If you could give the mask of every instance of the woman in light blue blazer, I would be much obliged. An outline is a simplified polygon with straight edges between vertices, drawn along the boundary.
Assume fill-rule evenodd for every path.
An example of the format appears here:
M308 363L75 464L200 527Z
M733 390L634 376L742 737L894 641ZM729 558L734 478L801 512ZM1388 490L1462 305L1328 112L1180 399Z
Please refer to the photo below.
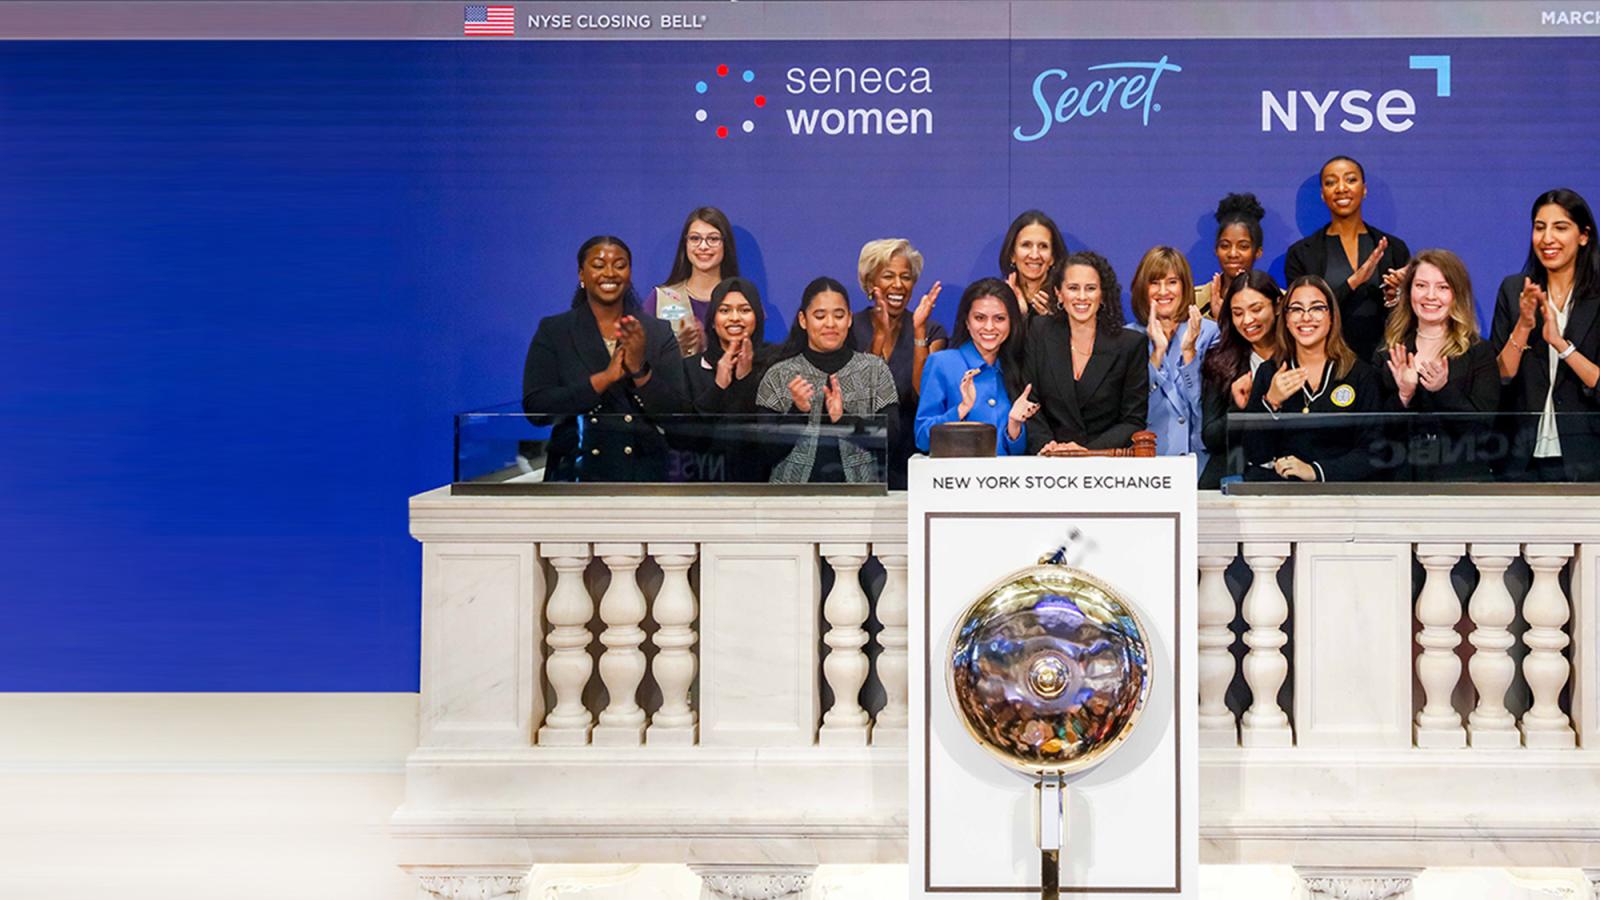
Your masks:
M1172 247L1159 246L1147 251L1137 268L1130 291L1133 311L1139 326L1129 326L1145 333L1148 341L1150 386L1147 428L1156 434L1158 455L1196 455L1198 471L1204 469L1208 456L1201 435L1203 420L1201 364L1206 351L1216 342L1220 333L1215 322L1206 318L1193 302L1193 282L1190 266L1182 254Z

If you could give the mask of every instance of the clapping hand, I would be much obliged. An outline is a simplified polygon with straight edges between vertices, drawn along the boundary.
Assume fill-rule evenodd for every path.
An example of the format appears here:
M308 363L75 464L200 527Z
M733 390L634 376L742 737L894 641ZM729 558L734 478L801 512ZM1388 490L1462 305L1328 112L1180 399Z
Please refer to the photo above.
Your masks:
M795 375L788 383L788 387L794 407L800 412L807 413L811 411L815 388L804 376Z
M1224 296L1223 282L1221 273L1215 273L1209 284L1210 302L1210 315L1214 318L1220 319L1222 315Z
M1051 312L1051 299L1048 291L1042 287L1030 297L1024 297L1023 293L1015 273L1015 271L1007 275L1006 281L1021 302L1025 303L1034 313L1043 315Z
M978 369L970 369L964 373L959 385L959 389L961 400L958 406L958 418L964 421L976 403L977 395L974 380L979 371Z
M1170 345L1171 336L1162 321L1152 314L1149 320L1147 330L1152 346L1150 362L1153 367L1159 368Z
M1417 389L1420 377L1416 357L1402 345L1397 345L1391 348L1387 364L1390 372L1394 378L1402 405L1408 407Z
M1519 296L1519 316L1516 328L1531 333L1535 325L1535 318L1538 311L1542 309L1547 301L1547 297L1543 289L1525 276L1523 287Z
M1417 363L1416 366L1421 387L1431 392L1436 392L1444 388L1448 379L1448 365L1443 359L1429 359Z
M921 331L926 327L926 323L932 312L942 288L942 282L936 281L930 290L921 297L913 313L913 325L916 330Z
M1382 276L1382 288L1386 308L1397 305L1404 269L1390 269Z
M1546 296L1542 301L1541 309L1543 314L1543 320L1541 335L1544 341L1559 352L1566 349L1567 342L1562 335L1558 318L1558 312L1551 301Z
M634 316L624 316L617 323L616 339L623 356L623 365L628 373L636 376L646 366L646 334L640 322Z
M751 370L753 353L750 351L748 338L741 336L733 339L727 349L719 360L716 368L715 381L720 388L726 389L733 381L748 376Z
M679 329L676 336L680 349L681 355L687 358L698 355L704 348L704 332L699 323L691 314L679 320Z
M824 387L825 410L831 423L837 423L843 415L843 397L842 390L836 375L830 375Z
M1387 248L1387 236L1379 240L1373 251L1352 275L1347 283L1352 290L1369 281L1372 277Z
M1197 343L1202 330L1202 313L1198 305L1190 304L1187 326L1181 345L1182 361L1186 365L1193 361L1197 351Z
M1280 370L1274 374L1265 397L1268 404L1276 410L1291 396L1305 385L1309 377L1307 371L1301 367L1293 367Z

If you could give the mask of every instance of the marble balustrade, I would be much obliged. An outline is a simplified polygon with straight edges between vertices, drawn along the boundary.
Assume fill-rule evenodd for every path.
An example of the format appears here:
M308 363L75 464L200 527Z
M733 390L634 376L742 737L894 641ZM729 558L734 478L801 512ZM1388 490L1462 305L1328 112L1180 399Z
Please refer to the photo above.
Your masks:
M906 596L907 539L904 497L457 497L442 489L412 498L412 532L423 545L422 735L408 766L406 801L392 821L406 865L421 873L509 870L536 862L689 862L701 867L899 861L905 853L906 615L919 604ZM1203 862L1281 862L1312 870L1402 871L1428 865L1600 865L1600 607L1600 503L1549 497L1208 497L1201 499L1197 622Z

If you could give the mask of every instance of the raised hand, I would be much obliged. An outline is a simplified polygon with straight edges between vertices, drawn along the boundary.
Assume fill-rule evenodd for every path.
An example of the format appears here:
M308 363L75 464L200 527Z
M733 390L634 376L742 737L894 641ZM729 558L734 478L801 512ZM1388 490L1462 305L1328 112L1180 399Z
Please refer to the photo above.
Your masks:
M1191 304L1189 310L1187 326L1181 345L1181 351L1184 364L1192 363L1197 351L1197 342L1202 330L1203 314L1197 305Z
M794 407L800 412L807 413L811 411L815 389L811 383L802 376L797 375L790 380L788 387Z
M704 332L700 324L691 314L680 320L680 328L676 335L682 356L687 357L694 357L704 350Z
M1347 283L1350 288L1354 289L1369 281L1375 272L1380 261L1387 247L1387 236L1380 239L1372 252L1350 278Z
M1408 406L1416 391L1419 381L1419 374L1415 356L1409 353L1404 345L1397 345L1391 348L1387 365L1395 381L1402 405Z
M1386 307L1393 307L1398 302L1399 292L1404 271L1403 269L1389 269L1382 277L1382 289Z
M1210 297L1209 308L1210 315L1219 320L1222 315L1224 296L1224 291L1221 273L1215 273L1210 281L1209 288Z
M913 325L919 331L925 328L926 323L932 312L942 288L942 282L936 281L930 290L921 297L913 313Z
M636 373L643 369L647 361L647 352L646 335L642 325L634 316L624 316L617 323L616 340L624 355L624 365L629 373Z
M1230 385L1231 397L1235 408L1243 410L1246 406L1253 387L1253 379L1251 374L1247 371L1235 379Z
M893 326L887 304L880 289L873 287L870 292L873 305L871 314L873 326L870 352L885 359L891 355L894 349L889 337Z
M1039 410L1039 404L1031 400L1032 386L1030 382L1024 389L1011 406L1008 416L1008 435L1014 439L1020 435L1023 424Z
M1170 345L1171 336L1161 321L1152 314L1149 319L1147 331L1152 344L1152 349L1150 360L1152 366L1159 368Z
M734 378L741 379L747 377L752 371L754 355L754 351L751 339L746 336L739 336L733 343L731 350L737 350L738 354L734 370Z
M1268 404L1274 409L1278 409L1291 396L1300 390L1306 383L1309 376L1303 367L1293 367L1280 370L1274 374L1265 397Z
M1436 392L1444 388L1448 379L1448 363L1440 358L1414 362L1420 386L1431 392Z
M1554 306L1553 302L1546 297L1542 302L1543 321L1541 335L1544 341L1559 351L1565 349L1567 342L1562 335L1558 318L1558 313Z
M958 418L964 421L976 403L977 397L974 379L979 370L971 368L964 373L959 385L959 389L961 400L958 406Z
M1542 288L1536 284L1529 278L1525 277L1523 287L1519 297L1519 317L1516 327L1527 332L1531 333L1535 326L1535 318L1538 311L1542 309L1548 298Z
M831 423L837 423L843 415L843 397L842 390L836 375L830 375L824 389L825 410Z

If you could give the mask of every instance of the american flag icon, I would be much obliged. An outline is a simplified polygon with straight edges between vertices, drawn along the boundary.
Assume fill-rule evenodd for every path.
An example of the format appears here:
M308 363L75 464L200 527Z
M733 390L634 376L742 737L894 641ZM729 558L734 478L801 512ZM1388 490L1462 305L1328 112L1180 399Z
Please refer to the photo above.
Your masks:
M464 36L515 36L514 6L509 5L501 6L469 5L464 7Z

